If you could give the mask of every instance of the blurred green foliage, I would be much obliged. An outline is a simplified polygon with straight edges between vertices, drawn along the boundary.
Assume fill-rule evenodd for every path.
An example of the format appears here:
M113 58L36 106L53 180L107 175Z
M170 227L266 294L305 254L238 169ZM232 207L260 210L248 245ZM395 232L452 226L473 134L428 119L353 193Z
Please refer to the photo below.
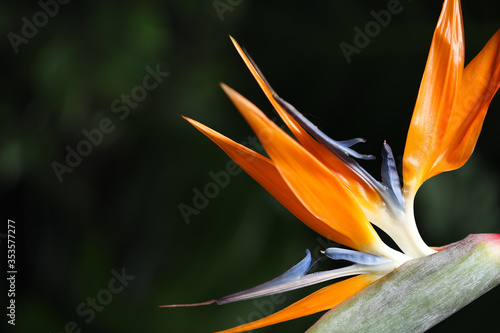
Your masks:
M234 1L231 9L219 15L212 1L142 1L70 2L60 7L27 43L19 44L17 54L8 36L10 32L21 36L25 17L30 21L41 10L40 3L14 2L0 4L0 21L2 68L0 99L0 175L3 218L17 221L17 323L8 330L22 332L62 332L71 320L84 332L207 332L232 327L259 310L254 302L187 309L158 309L161 304L204 301L238 291L273 278L300 260L306 248L313 250L325 242L298 221L244 173L239 174L187 222L178 209L181 203L193 206L194 189L202 190L212 179L208 173L224 170L229 158L179 116L186 114L241 142L252 133L217 85L222 81L235 88L271 115L270 107L230 43L228 33L244 45L279 93L336 139L363 137L369 140L359 150L376 154L386 138L399 158L402 154L406 133L441 3L400 2L404 9L348 64L339 47L340 42L353 43L355 25L361 27L373 19L369 11L385 9L388 2L348 1L291 2L279 0L262 2ZM500 105L498 96L493 102L472 161L464 169L429 180L417 197L418 224L425 238L431 245L442 245L479 232L500 232L499 203L498 136ZM463 2L467 61L473 57L500 26L498 1ZM496 289L435 329L440 332L484 329L494 323ZM68 146L75 150L85 137L82 131L98 129L103 118L111 120L113 127L78 165L58 179L52 163L65 163ZM113 107L114 100L124 107L123 95L139 92L148 67L170 73L122 119ZM134 278L91 318L76 311L80 304L98 296L104 296L115 271L123 270ZM316 315L265 329L260 332L302 332L320 317ZM274 307L281 308L316 288L286 294L286 301ZM379 163L370 162L365 165L374 174L379 174Z

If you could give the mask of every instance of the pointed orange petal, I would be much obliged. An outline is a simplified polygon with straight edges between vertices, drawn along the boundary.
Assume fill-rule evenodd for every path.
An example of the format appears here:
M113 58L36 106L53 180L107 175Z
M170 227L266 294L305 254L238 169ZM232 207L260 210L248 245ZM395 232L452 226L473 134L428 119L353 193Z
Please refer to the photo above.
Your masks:
M344 245L355 248L356 244L352 240L336 231L330 223L320 220L310 213L296 197L285 182L271 160L232 140L196 121L186 117L183 117L220 147L234 161L253 178L260 184L288 210L309 227L325 237Z
M442 172L456 169L461 167L469 158L473 151L483 124L489 105L500 85L500 29L489 41L483 49L467 66L464 71L461 85L457 101L452 114L445 144L446 149L431 171L431 176Z
M444 138L449 122L450 115L459 89L462 75L464 54L463 45L463 31L462 18L459 0L446 0L443 7L434 35L409 130L403 160L403 173L406 195L414 195L419 186L429 177L429 171L441 152Z
M215 333L228 333L243 332L259 328L302 317L333 308L369 285L377 279L374 275L369 274L353 277L336 283L323 288L308 296L280 311L256 321L241 325L227 330L221 331Z
M271 121L254 105L228 86L222 85L223 89L256 133L267 152L284 180L306 208L321 221L331 224L334 229L356 242L358 246L356 248L368 252L372 251L382 243L380 239L357 203L341 181L327 168L306 150Z
M250 71L269 100L273 106L277 111L287 126L293 133L299 141L305 136L309 136L295 120L290 116L287 113L275 99L274 100L273 94L274 92L260 72L253 64L244 51L232 36L230 36L230 39Z
M375 190L344 163L324 146L308 134L283 108L274 97L275 92L271 87L260 71L248 57L246 53L237 42L234 38L230 36L232 42L245 63L263 91L286 125L301 144L307 150L326 166L334 172L339 175L339 178L354 195L357 202L369 215L369 220L373 222L377 219L377 216L383 203L381 198Z

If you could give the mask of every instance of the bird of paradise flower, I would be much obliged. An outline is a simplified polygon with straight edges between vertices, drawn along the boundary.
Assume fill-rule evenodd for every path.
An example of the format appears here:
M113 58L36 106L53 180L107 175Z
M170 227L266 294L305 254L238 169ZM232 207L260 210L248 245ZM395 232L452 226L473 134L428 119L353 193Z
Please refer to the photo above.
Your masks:
M291 105L277 95L248 54L230 37L237 50L269 100L297 141L272 122L255 106L234 90L222 83L222 88L258 136L269 157L261 155L194 120L184 117L194 126L214 142L301 221L321 235L353 249L329 248L323 252L326 257L336 260L349 260L353 265L338 269L307 274L313 265L309 251L303 260L279 277L253 288L215 300L198 304L222 304L270 295L346 276L355 276L323 288L280 311L259 320L220 332L243 332L331 309L409 260L434 254L435 250L425 244L416 227L413 209L414 199L418 189L426 180L440 173L460 168L470 157L477 141L490 102L500 85L500 29L489 41L480 53L464 68L464 38L460 0L445 0L434 35L409 129L403 158L402 187L391 148L384 142L382 154L382 181L376 180L357 163L356 159L373 159L374 156L361 154L350 148L363 139L335 141L322 132ZM377 226L391 237L403 252L392 249L380 239L372 224Z

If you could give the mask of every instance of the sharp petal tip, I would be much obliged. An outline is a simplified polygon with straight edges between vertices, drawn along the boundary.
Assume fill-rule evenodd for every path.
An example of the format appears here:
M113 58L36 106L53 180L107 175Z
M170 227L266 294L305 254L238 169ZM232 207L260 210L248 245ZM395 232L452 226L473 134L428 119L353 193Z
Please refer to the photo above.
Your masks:
M220 87L221 87L226 93L228 89L231 89L229 86L222 82L219 82Z
M181 304L161 305L157 307L162 308L170 308L183 307L187 307L202 306L209 305L213 304L217 302L216 300L211 300L207 301L198 303L182 304Z
M237 49L241 48L240 47L239 43L237 42L235 38L230 35L229 36L231 41L235 47Z

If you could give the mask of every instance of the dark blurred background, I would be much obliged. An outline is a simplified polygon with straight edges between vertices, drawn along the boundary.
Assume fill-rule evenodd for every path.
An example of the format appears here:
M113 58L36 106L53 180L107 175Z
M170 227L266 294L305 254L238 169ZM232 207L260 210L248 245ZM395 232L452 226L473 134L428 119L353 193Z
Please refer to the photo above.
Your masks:
M201 199L195 194L214 183L213 176L226 169L229 158L179 116L188 115L240 142L247 141L253 134L217 84L225 81L273 117L272 109L229 41L229 33L245 46L279 94L289 101L335 139L363 137L369 140L357 150L378 155L385 139L401 160L407 130L442 1L400 1L401 9L348 64L339 46L343 42L353 45L355 30L374 20L370 12L387 9L388 1L250 1L246 0L194 1L92 1L60 3L45 1L4 3L0 4L1 61L0 120L0 171L3 238L8 218L16 222L16 327L8 326L5 314L1 325L13 332L137 332L208 332L228 328L281 308L320 287L288 293L280 298L197 308L159 309L157 305L204 301L242 290L277 276L303 258L305 248L316 252L329 243L300 223L245 173L231 176L229 183L211 188L211 198ZM459 240L471 233L500 232L498 148L500 121L500 98L494 98L474 155L462 170L441 175L425 184L417 197L417 222L426 242L438 246ZM500 27L499 1L468 1L463 1L467 63ZM431 330L436 332L485 331L497 320L498 288ZM303 332L319 318L319 314L267 328L258 332ZM378 178L380 158L375 162L362 162ZM68 151L79 149L87 156L71 157L66 161ZM1 239L3 254L7 240ZM180 213L189 206L189 214ZM2 294L6 286L2 278Z

